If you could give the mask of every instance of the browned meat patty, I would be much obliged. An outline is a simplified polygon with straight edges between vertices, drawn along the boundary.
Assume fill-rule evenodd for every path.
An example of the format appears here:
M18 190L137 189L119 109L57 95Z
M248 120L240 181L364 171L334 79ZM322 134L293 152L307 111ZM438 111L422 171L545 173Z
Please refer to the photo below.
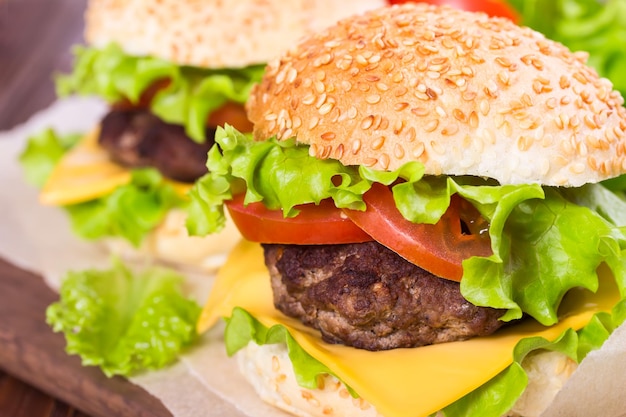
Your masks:
M106 115L101 122L101 129L99 139L99 144L108 151L113 161L128 167L156 167L165 177L183 182L193 182L207 172L206 164L207 152L213 144L214 130L206 129L207 142L199 144L187 136L182 126L165 123L146 109L140 109L134 108L113 110Z
M459 283L436 277L402 258L376 241L356 244L303 246L264 244L265 260L271 275L275 306L285 314L299 319L305 324L320 330L324 340L369 350L384 350L405 347L413 347L458 340L490 334L506 323L497 319L504 313L500 310L473 306L461 296Z

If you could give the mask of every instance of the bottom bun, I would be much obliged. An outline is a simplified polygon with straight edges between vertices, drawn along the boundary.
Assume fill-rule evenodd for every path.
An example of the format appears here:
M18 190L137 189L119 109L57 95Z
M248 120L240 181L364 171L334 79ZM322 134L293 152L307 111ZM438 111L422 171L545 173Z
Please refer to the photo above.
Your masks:
M118 255L123 258L133 260L151 260L170 265L183 270L200 271L211 271L222 265L230 251L240 239L241 236L233 222L227 217L226 225L222 232L202 237L188 235L185 225L186 213L179 209L172 209L167 215L164 221L156 228L146 236L139 247L134 247L126 240L119 238L109 238L103 239L103 243L111 253Z
M236 354L240 371L256 390L262 400L278 408L300 417L355 416L363 417L381 416L371 404L361 398L353 398L343 384L336 378L330 375L326 375L318 379L318 389L314 390L300 387L297 383L285 344L275 344L259 346L252 342ZM528 376L528 386L511 411L505 415L508 417L537 417L548 407L565 382L576 368L576 363L562 353L541 350L530 353L521 363ZM436 417L442 417L443 413L438 413Z

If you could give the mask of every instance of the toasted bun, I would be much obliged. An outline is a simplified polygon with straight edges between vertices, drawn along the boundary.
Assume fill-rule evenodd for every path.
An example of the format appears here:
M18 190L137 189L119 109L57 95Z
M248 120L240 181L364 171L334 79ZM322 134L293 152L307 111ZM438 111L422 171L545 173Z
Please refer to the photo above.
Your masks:
M374 407L362 398L353 398L343 384L333 376L326 375L318 380L319 389L313 390L300 387L296 382L286 345L278 344L259 346L251 342L237 354L240 371L255 389L263 400L292 414L303 417L321 417L338 416L371 417L380 416ZM522 365L528 376L528 384L525 391L506 417L539 417L548 406L575 369L577 364L562 353L548 351L534 351L525 358ZM437 417L442 416L440 412Z
M150 259L185 270L201 272L212 271L222 265L230 251L241 238L240 234L233 222L227 219L225 228L219 233L202 237L196 236L189 236L185 227L185 213L179 209L172 209L167 215L163 223L148 234L144 239L140 247L134 247L126 240L119 238L108 238L101 240L110 252L131 260L143 260Z
M87 42L95 46L103 46L110 42L118 42L127 53L134 55L151 55L181 64L210 68L239 67L266 62L291 45L305 33L325 27L339 19L355 13L384 5L383 0L319 0L315 1L301 0L286 1L274 0L240 0L222 1L200 0L91 0L86 13L86 26L85 35Z
M505 19L422 4L407 4L381 9L344 20L316 35L308 37L278 60L271 63L261 84L254 89L248 104L249 118L255 125L255 138L261 140L275 135L282 140L295 136L298 141L310 145L310 154L319 158L335 158L347 165L364 165L378 169L392 170L409 161L418 160L425 164L426 174L469 175L493 178L503 184L538 183L547 185L576 186L613 177L626 171L626 111L623 99L608 80L600 78L586 63L587 54L571 52L565 47L528 28L522 28Z

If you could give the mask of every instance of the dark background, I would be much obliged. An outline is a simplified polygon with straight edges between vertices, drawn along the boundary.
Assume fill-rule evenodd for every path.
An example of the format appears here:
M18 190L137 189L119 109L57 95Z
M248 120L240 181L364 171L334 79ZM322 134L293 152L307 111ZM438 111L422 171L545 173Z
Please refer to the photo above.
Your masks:
M0 131L8 129L27 120L33 113L46 107L56 98L52 76L56 72L66 72L72 67L71 46L82 41L83 19L86 0L0 0Z

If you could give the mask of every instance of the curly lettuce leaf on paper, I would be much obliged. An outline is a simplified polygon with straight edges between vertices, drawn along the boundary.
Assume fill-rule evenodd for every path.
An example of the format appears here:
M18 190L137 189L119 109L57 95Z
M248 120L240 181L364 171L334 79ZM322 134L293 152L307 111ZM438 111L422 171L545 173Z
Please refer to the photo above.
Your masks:
M66 352L80 356L84 365L99 366L107 376L132 374L141 371L161 368L173 362L182 351L196 340L195 324L200 312L200 307L182 294L181 287L184 277L168 269L152 267L136 274L116 259L109 270L90 270L69 272L63 281L60 290L60 300L49 306L46 312L47 321L55 332L63 332L67 341Z

